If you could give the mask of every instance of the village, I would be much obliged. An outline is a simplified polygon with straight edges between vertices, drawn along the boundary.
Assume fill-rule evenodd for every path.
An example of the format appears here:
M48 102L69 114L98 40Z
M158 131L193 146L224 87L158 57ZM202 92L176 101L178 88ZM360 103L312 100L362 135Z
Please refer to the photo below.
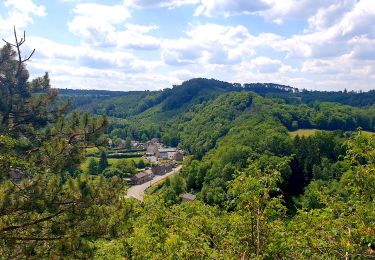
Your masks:
M145 143L136 142L132 142L133 147L141 148L145 149L145 153L143 158L151 163L151 167L146 167L145 169L141 169L131 178L131 182L136 185L142 184L148 181L151 181L156 175L160 176L172 171L178 164L182 162L184 158L183 151L180 150L174 147L167 147L160 142L160 139L154 138L149 141Z
M159 183L163 180L179 172L182 167L182 163L184 159L184 151L175 147L169 147L163 144L159 138L154 138L144 143L139 141L125 140L118 138L115 140L109 139L107 149L105 153L109 166L101 173L108 177L113 176L112 172L126 181L130 185L127 196L142 200L144 192L153 185ZM86 153L87 161L100 160L100 152L96 152ZM187 193L181 196L182 202L195 200L196 195Z

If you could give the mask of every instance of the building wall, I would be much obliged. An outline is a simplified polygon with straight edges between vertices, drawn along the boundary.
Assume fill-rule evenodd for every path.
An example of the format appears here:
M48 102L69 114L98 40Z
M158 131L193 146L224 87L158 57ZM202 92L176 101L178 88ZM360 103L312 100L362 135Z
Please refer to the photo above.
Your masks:
M152 173L156 175L163 175L173 170L173 164L171 163L164 163L166 164L161 164L153 165L152 168Z
M148 169L144 171L137 174L131 178L132 182L135 184L141 184L146 182L152 179L153 175L151 170Z
M182 152L178 151L174 154L174 160L179 161L183 161L183 156Z
M164 159L168 159L168 152L159 152L159 154L158 158Z
M160 165L154 165L153 164L152 169L153 174L157 175L161 175L164 174L163 169Z
M153 144L151 144L147 146L147 153L150 154L156 155L157 151L158 153L158 149L157 145Z
M152 179L152 176L151 175L147 175L139 178L138 179L135 175L132 179L133 183L136 184L142 184Z

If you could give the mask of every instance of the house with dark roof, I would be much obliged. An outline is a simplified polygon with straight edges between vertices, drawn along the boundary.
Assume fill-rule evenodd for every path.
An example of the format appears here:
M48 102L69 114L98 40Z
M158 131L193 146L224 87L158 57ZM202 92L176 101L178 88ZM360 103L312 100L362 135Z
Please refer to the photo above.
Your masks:
M146 182L151 180L153 176L153 174L151 170L149 169L142 171L135 174L131 179L133 183L134 184L139 185L137 184L142 184Z
M182 202L193 201L196 199L196 195L188 193L186 193L182 195Z
M184 158L183 153L181 150L177 150L173 155L173 160L178 161L183 161Z
M173 169L173 163L169 162L168 163L156 164L152 165L152 167L151 169L153 174L156 175L163 175L167 173L167 172L171 172Z

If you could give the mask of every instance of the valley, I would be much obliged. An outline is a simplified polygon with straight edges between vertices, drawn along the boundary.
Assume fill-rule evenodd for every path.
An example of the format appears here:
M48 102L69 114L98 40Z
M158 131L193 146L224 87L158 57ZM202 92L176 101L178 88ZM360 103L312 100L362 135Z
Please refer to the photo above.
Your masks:
M373 255L375 213L373 200L375 145L374 141L375 119L374 92L312 92L275 84L235 84L209 79L188 80L178 86L159 91L117 92L100 91L40 89L23 96L16 107L27 116L27 121L4 112L0 138L0 166L2 170L0 232L0 254L12 258L16 254L32 256L68 256L72 258L91 257L100 259L109 255L116 259L207 258L231 259L246 255L250 258L283 258L302 259L311 257L338 258L344 253L353 256L369 257Z
M216 260L327 259L338 260L375 259L375 0L286 1L266 0L60 0L5 0L0 2L0 185L0 260L37 259L151 260L208 259Z

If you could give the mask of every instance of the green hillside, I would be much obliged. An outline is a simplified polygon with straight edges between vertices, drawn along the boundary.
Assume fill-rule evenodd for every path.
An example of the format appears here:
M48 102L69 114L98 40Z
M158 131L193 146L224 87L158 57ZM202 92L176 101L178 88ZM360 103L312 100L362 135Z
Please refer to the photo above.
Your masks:
M144 141L153 137L162 137L167 144L180 144L188 150L190 145L183 141L188 138L184 131L189 131L189 125L194 124L193 118L201 114L208 114L211 109L220 108L220 105L211 104L219 97L218 103L223 102L222 95L226 93L238 93L237 97L244 96L249 92L262 96L266 102L273 116L277 117L280 122L291 131L301 128L313 129L314 128L328 130L355 130L359 126L366 130L374 131L373 115L375 110L373 104L375 99L371 99L373 92L360 93L348 92L338 92L334 93L299 91L290 87L274 84L246 84L242 85L223 82L211 79L192 79L172 88L161 91L125 92L87 91L78 91L79 95L74 95L75 91L64 91L65 97L70 96L76 109L100 115L104 113L112 118L113 126L109 133L112 138L116 136L125 139L129 136L131 139ZM89 103L81 101L93 95L96 97ZM226 126L219 131L226 131ZM350 106L346 104L353 104L357 107ZM359 104L365 104L365 106L356 106ZM223 135L221 132L213 135ZM193 123L185 123L192 120ZM325 102L328 100L336 102Z
M9 44L0 49L0 200L0 257L6 259L276 259L366 259L374 256L375 244L374 168L375 148L374 135L370 134L375 128L375 111L373 93L331 93L298 91L290 87L274 84L233 84L209 79L193 79L172 88L159 91L117 92L86 90L60 90L60 98L56 90L50 88L48 74L29 82L27 68L18 65L16 53ZM126 179L136 174L136 168L146 168L144 160L113 159L108 148L107 138L129 144L134 140L145 142L159 136L163 143L183 149L186 156L182 170L159 184L142 202L126 196L129 185ZM197 196L195 201L182 202L188 192ZM86 159L90 152L95 158Z
M283 182L281 186L289 210L294 212L296 205L295 197L301 195L314 177L319 168L338 163L338 157L345 155L345 149L340 148L348 137L353 136L357 128L374 132L375 124L375 106L356 107L343 104L317 100L313 104L289 102L285 95L294 96L298 91L289 87L277 85L248 84L243 86L205 79L194 79L157 93L165 98L139 114L129 115L125 120L112 117L112 125L108 132L108 137L146 141L157 136L167 145L178 146L192 156L181 176L186 184L185 191L195 191L205 203L222 206L227 203L228 191L228 182L232 181L235 173L244 169L253 161L277 166L284 158L288 158L289 162L283 173ZM354 97L362 98L358 93L352 93ZM274 94L284 94L283 98ZM173 201L180 195L175 194Z
M204 102L216 97L221 94L227 92L238 92L240 91L253 92L265 97L274 98L281 100L285 103L294 104L303 104L312 105L316 102L330 102L359 107L369 107L373 105L375 101L375 91L363 92L359 93L355 92L327 92L302 90L283 85L271 83L259 83L243 84L222 82L214 79L196 78L182 83L171 88L167 88L161 91L133 91L129 92L113 91L91 90L79 90L59 89L60 95L65 99L71 97L73 102L73 108L85 109L93 113L101 113L106 112L107 114L122 118L141 113L150 108L157 105L161 105L162 110L167 111L190 106L190 105Z

